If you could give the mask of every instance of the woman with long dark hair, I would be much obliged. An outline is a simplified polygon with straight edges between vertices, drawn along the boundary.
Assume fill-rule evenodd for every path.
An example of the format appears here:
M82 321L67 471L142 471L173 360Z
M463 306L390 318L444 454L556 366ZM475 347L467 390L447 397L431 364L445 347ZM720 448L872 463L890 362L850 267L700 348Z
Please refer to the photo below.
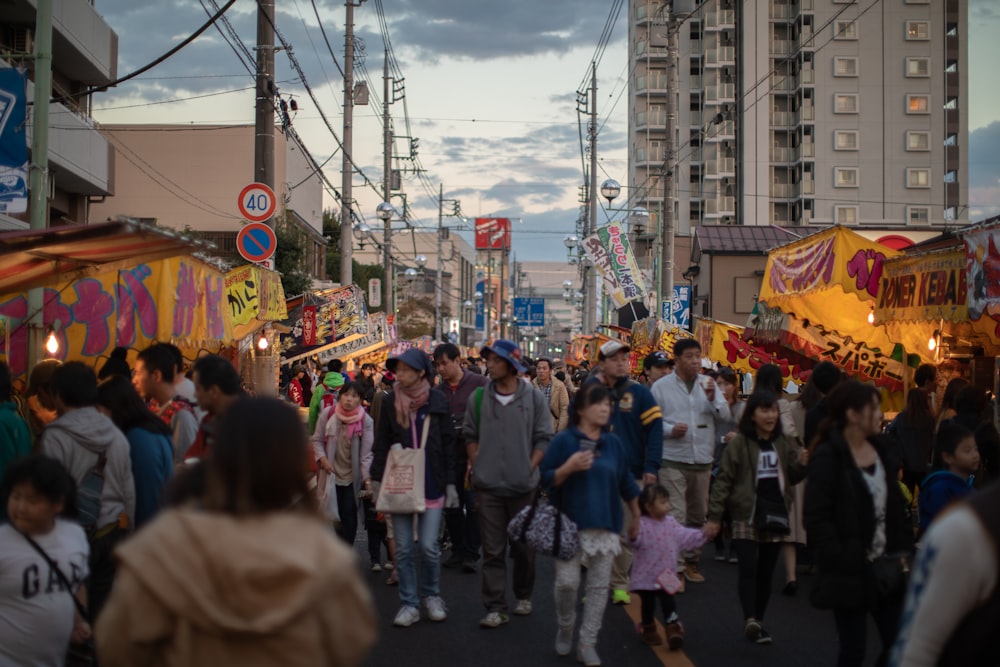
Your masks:
M902 481L912 495L930 469L933 450L933 444L935 429L935 420L931 408L930 395L922 389L911 389L908 394L905 407L887 427L886 434L902 467Z
M723 513L728 510L732 524L732 547L739 560L738 590L744 618L744 633L747 639L759 644L770 644L773 640L762 624L770 596L773 571L777 561L784 536L788 534L789 515L788 511L793 485L805 476L806 451L798 447L797 441L783 433L777 395L762 389L751 394L739 424L739 434L726 446L709 502L707 532L711 538L718 533Z
M359 573L353 552L324 525L308 483L311 449L299 412L280 399L237 399L221 417L211 455L204 460L204 485L191 488L200 499L165 511L117 551L120 572L96 628L97 646L102 666L129 667L142 664L169 667L199 664L239 664L297 666L360 664L375 640L375 623L370 596Z
M171 428L165 422L152 412L136 391L130 380L120 375L110 375L98 385L98 408L125 434L130 446L130 456L136 495L135 525L136 530L151 520L161 507L162 493L173 472L174 462Z
M868 615L874 618L883 645L877 665L885 665L898 626L904 590L903 561L913 549L913 534L905 509L905 502L897 480L898 468L880 437L882 415L878 389L850 379L838 385L827 397L828 417L820 428L809 464L809 480L806 490L805 525L818 568L811 597L814 606L832 610L840 643L836 665L842 667L863 665L867 639Z

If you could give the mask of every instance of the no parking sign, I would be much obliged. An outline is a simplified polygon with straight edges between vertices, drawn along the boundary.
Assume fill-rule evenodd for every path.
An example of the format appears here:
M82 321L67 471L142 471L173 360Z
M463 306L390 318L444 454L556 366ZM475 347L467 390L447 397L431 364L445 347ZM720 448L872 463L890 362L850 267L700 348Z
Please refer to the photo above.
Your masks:
M268 226L262 223L249 223L239 231L236 240L237 250L244 259L251 262L264 262L272 257L276 249L276 237L273 230Z

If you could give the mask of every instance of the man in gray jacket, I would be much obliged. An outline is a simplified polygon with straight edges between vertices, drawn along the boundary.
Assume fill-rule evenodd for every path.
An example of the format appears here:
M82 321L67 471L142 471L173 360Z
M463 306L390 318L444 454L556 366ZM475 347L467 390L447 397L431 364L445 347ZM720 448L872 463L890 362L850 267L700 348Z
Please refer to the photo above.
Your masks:
M135 508L135 492L129 444L126 438L110 419L96 409L98 399L96 375L92 369L81 362L72 361L61 365L52 374L50 385L58 417L45 428L39 439L41 453L61 461L79 486L90 471L99 466L103 456L103 485L101 489L100 506L95 525L87 527L90 546L90 578L88 582L88 609L93 623L110 592L115 570L112 552L115 546L127 536L133 524Z
M490 380L478 400L475 394L468 400L463 427L471 469L471 483L477 494L477 509L483 554L482 575L482 592L487 614L480 622L481 627L494 628L509 621L506 591L506 575L507 524L517 513L531 502L539 479L538 466L552 437L552 426L548 403L543 394L517 375L526 371L519 347L510 340L499 339L482 350ZM526 544L515 543L510 546L514 562L513 585L515 598L514 615L528 615L532 612L531 596L535 578L534 553Z

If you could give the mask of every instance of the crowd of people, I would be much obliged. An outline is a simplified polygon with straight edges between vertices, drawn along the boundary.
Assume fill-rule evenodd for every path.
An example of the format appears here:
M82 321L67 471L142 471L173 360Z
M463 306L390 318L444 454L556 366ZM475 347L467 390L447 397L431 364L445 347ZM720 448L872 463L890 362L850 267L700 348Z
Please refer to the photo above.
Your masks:
M779 642L764 622L779 560L784 564L783 594L797 595L801 568L812 571L809 602L830 614L839 642L837 666L864 664L870 618L880 635L879 665L992 664L1000 658L987 637L1000 620L998 474L1000 443L985 390L954 378L938 400L936 368L918 368L903 411L886 421L878 389L844 377L830 361L817 364L800 394L788 395L778 366L762 365L744 393L744 377L707 361L698 342L688 338L644 358L636 381L628 344L611 339L600 346L595 367L567 368L559 359L527 359L515 342L497 339L471 359L447 342L428 354L413 348L349 373L339 360L286 367L280 400L247 397L231 361L215 355L200 356L186 375L180 349L165 343L140 351L131 369L124 354L115 353L98 375L85 363L44 361L30 371L21 414L13 400L11 371L0 362L0 470L5 521L0 527L0 665L63 665L72 653L96 652L102 665L228 663L273 656L283 664L360 664L375 640L375 611L353 547L361 530L367 534L369 568L399 588L394 627L449 618L441 567L478 575L484 611L478 626L491 631L534 612L536 550L508 534L513 519L534 514L541 497L576 527L576 550L557 561L552 586L554 650L590 666L603 664L596 648L607 603L641 605L636 641L678 649L685 643L682 593L707 581L701 567L704 546L713 542L716 559L736 563L733 630L758 646ZM405 509L385 509L400 480L390 472L397 455L419 450L419 501Z

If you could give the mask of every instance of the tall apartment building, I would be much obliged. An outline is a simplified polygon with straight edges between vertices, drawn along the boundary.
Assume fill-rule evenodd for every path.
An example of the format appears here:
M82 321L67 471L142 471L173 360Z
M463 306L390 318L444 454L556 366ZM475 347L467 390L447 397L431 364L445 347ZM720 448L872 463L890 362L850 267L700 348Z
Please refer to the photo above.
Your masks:
M117 78L118 37L89 0L60 0L53 4L52 95L60 101L51 103L49 115L49 139L50 225L84 224L88 221L90 201L113 194L114 189L114 153L108 141L98 130L91 116L91 95L85 93L91 87L107 85ZM35 4L34 0L8 0L0 11L0 67L26 67L29 75L28 96L29 103L33 94L33 62L30 57L34 48ZM31 209L23 214L0 214L0 229L27 229ZM29 107L27 140L31 141L33 117Z
M663 172L670 167L674 174L676 231L683 236L700 224L918 226L939 225L968 218L967 134L967 2L956 0L672 0L677 50L675 164L664 165L668 91L667 9L657 0L630 0L630 26L630 205L645 206L657 221L663 204Z

